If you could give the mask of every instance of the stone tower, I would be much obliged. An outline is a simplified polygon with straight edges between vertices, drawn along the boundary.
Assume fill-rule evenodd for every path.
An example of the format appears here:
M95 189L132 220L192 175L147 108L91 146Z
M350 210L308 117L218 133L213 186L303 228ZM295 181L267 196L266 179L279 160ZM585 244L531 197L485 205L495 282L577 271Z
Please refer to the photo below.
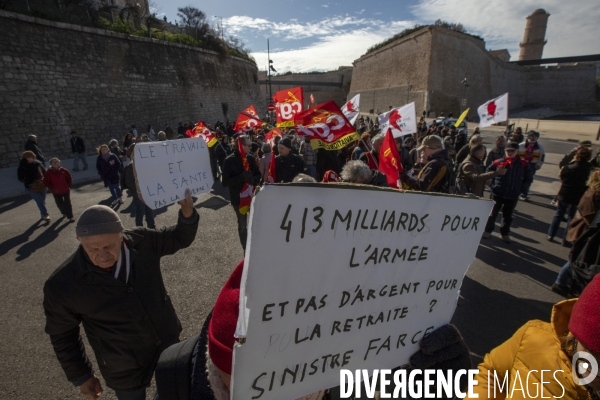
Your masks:
M520 48L519 61L524 60L536 60L542 58L543 48L546 43L545 36L548 18L551 15L543 9L538 9L528 16L522 42L519 44Z

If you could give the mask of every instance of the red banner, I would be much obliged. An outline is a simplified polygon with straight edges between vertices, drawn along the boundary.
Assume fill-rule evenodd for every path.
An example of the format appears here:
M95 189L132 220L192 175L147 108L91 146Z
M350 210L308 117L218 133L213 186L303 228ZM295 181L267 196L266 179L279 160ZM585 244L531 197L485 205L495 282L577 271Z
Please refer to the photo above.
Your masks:
M237 132L246 132L256 127L260 127L265 123L257 117L254 117L245 113L249 109L254 107L251 106L243 112L238 114L238 117L234 129Z
M278 128L273 128L272 130L268 132L265 136L265 141L271 146L275 145L274 144L275 137L278 136L283 137L283 135L280 129Z
M295 87L297 88L288 89L277 92L274 94L273 99L276 104L276 127L294 127L294 116L303 112L303 103L304 105L303 91L302 87Z
M207 144L209 148L213 146L217 143L217 139L215 135L207 128L203 121L199 121L192 130L187 130L185 134L191 138L198 137L202 137Z
M253 186L251 185L245 180L242 188L240 192L240 203L238 207L240 214L244 215L248 213L250 208L251 201L253 196ZM250 167L244 148L242 144L242 138L238 138L237 141L238 150L241 156L244 171L250 171Z
M385 136L379 152L379 171L385 174L390 187L398 188L399 176L403 171L400 156L390 127L385 135Z
M323 148L327 150L338 150L343 148L354 141L361 138L333 100L328 102L318 105L296 116L294 120L298 134L311 137L311 147L314 149Z

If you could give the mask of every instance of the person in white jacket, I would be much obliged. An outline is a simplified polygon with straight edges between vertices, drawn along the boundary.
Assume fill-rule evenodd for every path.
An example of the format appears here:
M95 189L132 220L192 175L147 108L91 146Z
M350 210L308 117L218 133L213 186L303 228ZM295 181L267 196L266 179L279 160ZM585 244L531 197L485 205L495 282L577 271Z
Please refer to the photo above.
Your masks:
M545 157L545 152L543 147L538 141L540 135L539 132L533 131L528 131L526 141L519 144L519 156L528 163L533 174L542 167ZM529 183L523 185L520 197L520 200L525 201L529 200L528 196L531 183L534 179L530 179Z

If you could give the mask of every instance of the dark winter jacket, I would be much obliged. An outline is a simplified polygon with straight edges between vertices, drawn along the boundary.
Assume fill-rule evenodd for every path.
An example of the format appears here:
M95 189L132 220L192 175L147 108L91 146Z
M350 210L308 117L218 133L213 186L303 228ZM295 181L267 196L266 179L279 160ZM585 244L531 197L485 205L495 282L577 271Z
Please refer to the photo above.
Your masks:
M21 159L17 172L19 182L23 182L26 189L33 183L42 177L46 171L46 170L40 161L37 160L30 164L26 159Z
M373 186L384 187L389 187L389 185L387 181L387 178L385 174L375 169L371 169L372 177L369 182L368 184Z
M485 159L485 165L486 169L490 165L495 161L504 157L505 153L505 149L504 147L500 148L496 146L490 151Z
M222 185L229 188L231 205L238 206L240 203L240 193L243 187L245 180L243 174L244 170L240 153L236 151L224 159L222 175ZM261 175L258 167L253 157L248 154L247 158L252 176L253 178L251 183L249 180L248 184L255 186L259 184Z
M561 186L558 195L559 201L569 204L577 205L588 188L587 183L592 167L590 163L586 161L580 161L576 160L561 169L560 174Z
M42 163L44 166L45 164L45 159L41 150L38 146L37 143L31 140L27 140L27 141L24 147L25 150L31 151L36 155L36 159Z
M499 168L506 168L508 172L504 175L495 177L491 188L494 195L504 199L514 200L518 198L522 190L523 185L530 183L532 181L533 177L532 167L518 156L514 156L517 157L511 162L505 158L502 158L494 162L487 168L487 172L495 171Z
M69 171L65 167L60 167L57 171L52 167L45 171L44 178L44 183L49 190L54 194L59 195L64 195L70 192L72 181L72 177Z
M288 183L293 181L293 180L298 174L303 173L305 168L303 159L298 155L294 154L290 151L287 157L277 156L275 161L276 169L276 183Z
M215 152L218 163L222 165L226 157L230 155L232 151L230 144L222 140L213 147L216 147Z
M104 182L106 187L109 184L119 184L119 174L122 168L121 163L118 157L112 153L108 153L110 154L108 161L104 160L104 158L100 154L97 159L96 166L98 173Z
M470 152L470 146L468 145L466 145L461 148L460 149L456 155L456 164L459 165L469 156Z
M85 151L85 145L83 139L77 136L73 137L72 137L70 141L71 145L72 153L84 153Z
M419 172L417 177L411 177L406 174L402 176L402 181L408 184L412 189L425 192L439 192L446 180L446 175L450 167L450 162L447 151L445 149L441 149L432 154L428 158L428 162Z
M337 156L337 151L329 151L322 148L317 149L317 160L316 164L317 172L317 181L321 181L326 171L331 170L335 171L338 175L341 171L340 165Z
M120 179L120 185L122 189L129 189L135 192L137 191L134 170L134 163L129 163L123 170Z
M191 218L185 219L180 211L177 225L156 230L139 227L124 231L124 241L130 251L130 273L128 283L124 283L105 270L93 265L81 245L50 277L45 283L43 304L46 318L45 332L49 335L56 355L69 381L76 382L92 374L92 366L86 354L80 331L81 323L97 360L102 376L110 388L127 390L149 386L160 353L166 348L179 341L181 326L162 279L160 264L161 257L173 254L191 244L196 236L199 217L195 210Z

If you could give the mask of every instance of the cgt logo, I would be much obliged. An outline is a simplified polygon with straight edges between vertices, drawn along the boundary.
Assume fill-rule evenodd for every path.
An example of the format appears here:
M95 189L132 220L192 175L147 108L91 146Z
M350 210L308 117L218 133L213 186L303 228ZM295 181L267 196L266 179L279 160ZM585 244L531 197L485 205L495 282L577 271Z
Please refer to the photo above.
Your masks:
M586 385L592 382L598 375L598 364L594 356L586 352L582 351L578 351L573 355L572 364L574 367L572 370L572 374L573 380L576 384L581 385Z

